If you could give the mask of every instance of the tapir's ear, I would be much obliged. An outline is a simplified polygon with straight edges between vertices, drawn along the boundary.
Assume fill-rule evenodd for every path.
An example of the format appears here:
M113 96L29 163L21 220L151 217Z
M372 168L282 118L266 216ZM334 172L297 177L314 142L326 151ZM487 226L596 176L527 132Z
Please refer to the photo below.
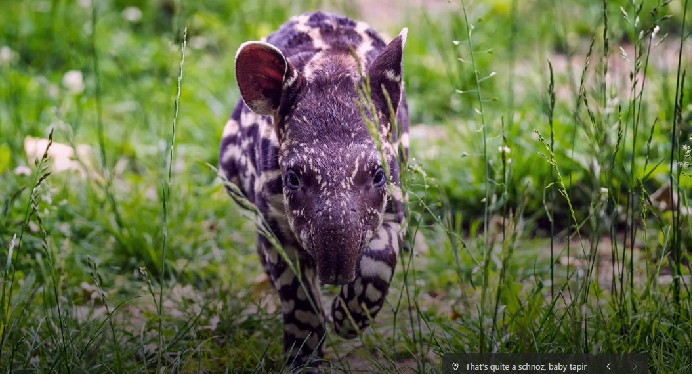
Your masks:
M401 97L403 86L403 51L406 40L408 29L404 28L397 37L388 44L383 51L373 62L368 70L368 74L370 82L372 101L388 118L390 114L389 108L383 90L387 92L395 114Z
M292 88L299 79L301 74L292 66L279 49L269 43L253 41L243 43L238 49L235 60L235 71L237 83L242 97L247 106L254 112L261 115L273 115L278 111L284 92Z

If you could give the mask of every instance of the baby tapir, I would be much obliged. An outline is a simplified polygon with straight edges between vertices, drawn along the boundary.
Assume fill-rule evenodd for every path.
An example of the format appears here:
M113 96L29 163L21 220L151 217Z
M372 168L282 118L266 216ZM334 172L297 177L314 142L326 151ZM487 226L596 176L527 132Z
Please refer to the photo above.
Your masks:
M284 350L289 366L297 368L322 357L328 319L333 322L332 329L341 336L351 338L368 325L382 307L393 275L402 238L402 226L405 220L400 182L400 166L408 155L408 112L403 85L403 53L407 28L387 45L366 23L317 11L294 17L262 41L245 42L238 49L235 61L235 73L241 97L225 127L220 149L220 170L257 208L300 274L305 288L300 285L297 275L265 236L258 235L257 248L262 264L281 300L284 326ZM330 317L324 317L320 298L319 282L341 286L340 293L332 302ZM369 103L364 102L358 91L367 80L370 85ZM369 130L365 120L379 124L375 131Z

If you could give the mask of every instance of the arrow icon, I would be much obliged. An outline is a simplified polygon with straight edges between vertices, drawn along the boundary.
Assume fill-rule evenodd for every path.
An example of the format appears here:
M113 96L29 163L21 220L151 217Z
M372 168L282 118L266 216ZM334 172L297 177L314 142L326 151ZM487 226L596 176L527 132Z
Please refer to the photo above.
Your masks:
M608 362L606 366L608 370L611 370L610 366L610 362L609 364Z
M636 370L637 366L637 364L635 363L633 363L633 371Z

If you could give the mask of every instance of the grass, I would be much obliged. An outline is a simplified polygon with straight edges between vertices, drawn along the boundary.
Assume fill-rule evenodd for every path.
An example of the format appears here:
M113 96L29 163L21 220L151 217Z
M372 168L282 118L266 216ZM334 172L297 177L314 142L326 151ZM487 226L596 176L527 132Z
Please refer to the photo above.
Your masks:
M684 67L689 66L690 7L687 0L547 1L493 0L432 5L426 13L407 5L387 17L338 2L300 1L280 6L268 1L102 1L7 1L0 16L0 257L0 367L3 372L277 372L283 365L280 319L275 295L256 277L262 273L254 248L254 222L229 198L208 164L215 165L223 125L238 97L232 68L235 49L241 42L265 36L293 14L326 6L373 21L374 27L393 36L404 26L410 27L405 54L406 84L413 124L411 158L403 179L409 194L407 244L415 250L403 252L387 304L371 329L353 342L330 337L327 350L336 370L440 372L440 355L453 352L648 353L650 372L690 372L692 329L689 256L692 228L688 213L691 86ZM52 139L27 154L33 138ZM70 161L67 149L83 153L82 159Z

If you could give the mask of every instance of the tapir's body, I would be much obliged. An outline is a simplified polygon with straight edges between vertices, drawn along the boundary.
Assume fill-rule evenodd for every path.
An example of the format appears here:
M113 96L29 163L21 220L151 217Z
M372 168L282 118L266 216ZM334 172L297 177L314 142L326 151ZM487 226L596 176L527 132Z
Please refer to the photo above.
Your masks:
M295 16L262 42L247 42L239 48L236 59L236 76L242 97L225 126L220 152L220 169L223 176L238 186L249 201L254 203L290 258L300 269L307 294L285 260L264 236L258 235L258 252L263 265L281 299L284 323L284 346L289 365L296 367L322 357L326 328L319 291L319 282L342 285L340 294L332 304L333 330L343 337L353 337L369 324L368 315L374 318L384 302L395 267L401 239L404 214L399 176L400 163L408 153L408 116L403 84L403 51L406 29L388 45L366 24L343 17L317 12ZM359 107L357 90L366 74L370 82L372 107ZM374 136L367 128L364 113L369 122L377 123ZM357 328L351 324L350 317L356 322Z

